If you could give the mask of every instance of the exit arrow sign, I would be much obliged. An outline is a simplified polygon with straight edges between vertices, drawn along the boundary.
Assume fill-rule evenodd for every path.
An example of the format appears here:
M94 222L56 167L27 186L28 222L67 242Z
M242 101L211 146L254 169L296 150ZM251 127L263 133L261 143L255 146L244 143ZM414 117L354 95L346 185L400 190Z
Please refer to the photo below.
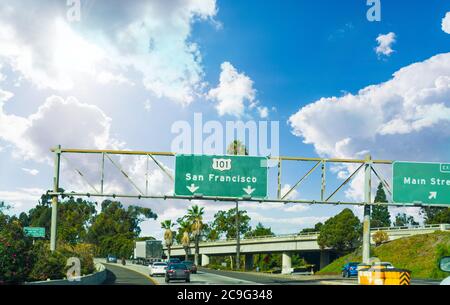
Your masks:
M200 194L204 196L236 198L250 197L255 198L267 198L267 157L239 156L230 156L184 155L177 155L175 169L175 195L182 196L192 196L195 194Z
M440 204L446 204L450 205L450 163L401 162L397 161L393 163L393 201L397 203L420 203L425 205Z

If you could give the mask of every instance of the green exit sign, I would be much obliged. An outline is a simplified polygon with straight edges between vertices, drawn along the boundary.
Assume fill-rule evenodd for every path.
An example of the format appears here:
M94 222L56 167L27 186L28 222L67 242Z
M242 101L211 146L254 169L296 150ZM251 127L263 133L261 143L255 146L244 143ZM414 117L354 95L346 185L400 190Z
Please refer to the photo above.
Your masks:
M450 163L401 162L397 161L393 163L393 201L399 203L418 203L431 205L434 204L446 204L450 205Z
M26 236L32 237L36 238L45 237L45 228L43 227L24 227L24 232Z
M197 195L217 197L244 198L243 197L261 198L262 199L267 197L267 157L239 156L218 156L196 155L176 155L175 178L175 195L180 196L192 196Z

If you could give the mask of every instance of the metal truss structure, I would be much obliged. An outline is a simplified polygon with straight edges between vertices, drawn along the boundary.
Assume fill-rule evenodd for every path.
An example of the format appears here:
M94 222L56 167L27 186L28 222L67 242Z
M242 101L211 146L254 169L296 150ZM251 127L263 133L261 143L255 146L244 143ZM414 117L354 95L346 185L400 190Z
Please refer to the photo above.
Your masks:
M148 193L149 184L148 175L149 163L153 162L171 181L175 181L172 175L157 158L158 156L175 157L176 153L168 152L132 151L114 150L63 149L59 147L51 150L55 155L55 171L53 192L48 192L48 195L65 197L70 196L105 197L115 198L160 199L166 200L171 199L196 200L231 201L276 202L289 203L318 204L345 205L360 205L373 204L369 201L360 202L338 201L332 200L339 191L353 179L364 167L368 167L375 175L384 186L391 198L392 192L389 184L374 168L373 164L390 165L394 161L384 160L372 160L369 155L366 159L331 159L321 158L287 157L282 156L276 157L271 156L269 159L277 163L278 176L277 183L276 198L270 198L264 199L247 197L237 198L233 197L201 196L194 195L190 196L160 195L153 195ZM82 171L72 166L68 158L64 157L68 154L94 154L101 155L100 178L100 190L97 189L92 182L88 181ZM142 190L111 156L113 155L123 155L146 156L145 191ZM134 194L104 193L104 181L105 160L110 161L113 166L123 175L136 191ZM293 162L314 162L313 167L304 174L285 194L281 194L282 168L282 164L290 161ZM61 157L65 160L89 187L91 191L78 191L60 192L59 189ZM335 164L337 163L358 164L358 168L354 171L335 189L328 196L326 193L326 168L327 164ZM311 200L303 200L289 199L289 195L296 189L300 187L310 175L319 168L321 168L321 173L320 198ZM395 206L404 205L409 205L414 206L418 204L406 203L402 204L394 203L390 200L386 203L375 203L378 205L391 205Z
M200 200L236 202L236 209L238 209L238 203L243 201L265 203L269 202L276 203L322 204L337 205L353 205L364 206L363 235L363 262L368 262L370 258L370 205L401 206L422 206L421 204L409 203L392 203L392 191L389 184L375 169L374 165L391 165L394 161L386 160L372 160L370 154L364 159L337 159L273 156L267 157L277 165L277 183L276 198L268 198L264 199L247 197L238 198L191 195L193 196L153 195L148 193L149 185L149 163L153 162L172 182L174 177L157 158L162 156L167 157L176 157L173 152L159 152L116 150L68 149L59 147L50 150L55 154L55 167L53 191L48 193L52 198L52 216L50 248L53 252L56 248L56 231L58 198L87 196L88 197L97 197L151 199L175 200L179 199L186 200ZM71 154L92 154L101 155L100 178L100 191L92 184L78 168L72 168L79 175L93 192L60 191L60 174L61 158L65 159L70 166L69 160L64 156ZM145 191L143 191L112 157L113 155L146 156ZM105 183L104 179L105 163L106 158L124 176L137 192L133 194L124 194L104 193L104 187ZM282 170L283 162L312 162L313 166L284 194L281 193ZM288 197L293 191L301 186L310 175L320 167L321 173L320 198L316 200L303 200L289 199ZM360 171L364 171L364 201L358 202L332 201L335 195L357 175ZM328 164L354 164L358 166L337 188L327 195L326 188L326 168ZM372 172L383 185L389 196L388 203L371 203ZM237 247L237 266L239 257L239 241ZM236 218L236 227L239 228L238 216Z

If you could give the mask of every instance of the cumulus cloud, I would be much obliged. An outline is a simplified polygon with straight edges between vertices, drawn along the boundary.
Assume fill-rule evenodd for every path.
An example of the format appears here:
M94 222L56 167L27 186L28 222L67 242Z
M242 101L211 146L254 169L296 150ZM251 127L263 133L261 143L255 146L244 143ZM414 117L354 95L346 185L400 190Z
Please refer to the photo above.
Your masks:
M26 117L17 116L12 114L8 114L3 111L3 104L0 104L0 138L14 145L16 156L37 161L42 161L50 158L50 153L49 149L60 143L64 147L104 148L109 147L119 147L121 144L110 136L110 132L111 120L101 109L96 106L83 103L72 97L65 99L58 96L51 96L38 108L36 112Z
M442 29L445 33L450 34L450 12L447 12L445 16L442 20Z
M340 97L325 97L303 107L289 118L293 134L302 138L304 143L313 145L318 154L325 157L360 158L362 154L370 153L376 159L428 161L448 161L450 130L450 53L444 53L432 57L422 62L414 63L395 72L392 79L384 83L369 86L360 90L357 94L350 94ZM354 177L346 196L355 200L363 200L363 174ZM350 173L356 166L349 165L340 169ZM384 172L385 179L390 177L390 169L378 169ZM341 179L347 175L342 174Z
M392 48L392 44L396 42L396 37L395 33L391 32L390 33L384 34L379 34L376 40L378 44L378 45L375 49L376 54L380 56L384 55L385 56L390 56L394 51Z
M196 0L152 1L137 0L129 3L98 1L90 7L89 14L82 12L82 23L69 23L66 18L68 8L63 1L18 1L8 0L2 2L0 9L0 61L9 65L23 77L39 87L60 90L72 89L78 82L88 77L103 83L112 82L128 83L126 73L137 72L142 76L142 84L157 97L166 97L182 104L189 104L201 88L203 73L200 50L197 44L190 41L193 22L212 19L217 13L215 0L200 1Z
M243 73L239 73L235 67L230 62L223 62L221 65L220 81L218 86L210 90L208 94L208 98L217 101L216 109L221 117L226 114L241 118L245 111L245 103L254 103L256 91L253 87L253 81L248 76Z

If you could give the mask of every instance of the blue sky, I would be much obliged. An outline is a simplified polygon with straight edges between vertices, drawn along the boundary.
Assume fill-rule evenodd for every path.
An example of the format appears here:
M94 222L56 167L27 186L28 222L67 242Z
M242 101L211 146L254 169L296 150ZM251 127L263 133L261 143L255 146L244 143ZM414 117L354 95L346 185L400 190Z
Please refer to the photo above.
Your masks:
M280 154L289 156L360 157L369 151L377 159L448 161L450 130L450 16L450 3L443 1L381 1L381 21L368 22L366 1L193 1L107 1L81 0L80 20L68 20L65 1L49 0L38 4L34 1L6 1L0 11L0 198L13 206L13 214L34 207L41 192L51 187L53 169L49 147L59 144L67 147L135 149L139 150L168 151L175 136L171 131L172 124L180 120L193 121L193 112L202 113L204 121L266 120L279 122ZM279 233L296 232L338 212L342 207L320 206L268 205L264 207L243 204L256 224L259 220ZM143 202L157 211L161 220L179 217L188 206L185 201ZM311 164L285 166L283 185L292 185ZM155 168L151 174L152 192L169 193L172 186ZM337 197L341 200L361 200L361 176ZM352 167L342 167L327 171L329 191L339 184ZM97 181L98 173L94 159L73 159L74 164L85 170L88 178ZM317 175L293 196L299 198L316 198L318 188ZM142 161L120 160L122 165L142 184ZM67 189L87 188L68 170L63 172ZM123 177L111 173L111 190L129 190ZM217 210L228 208L228 204L205 203L208 221ZM144 234L160 235L158 222L151 221L144 223ZM390 176L390 168L379 168L386 177ZM417 209L407 209L409 213L419 218ZM174 167L170 160L163 160L169 168Z

